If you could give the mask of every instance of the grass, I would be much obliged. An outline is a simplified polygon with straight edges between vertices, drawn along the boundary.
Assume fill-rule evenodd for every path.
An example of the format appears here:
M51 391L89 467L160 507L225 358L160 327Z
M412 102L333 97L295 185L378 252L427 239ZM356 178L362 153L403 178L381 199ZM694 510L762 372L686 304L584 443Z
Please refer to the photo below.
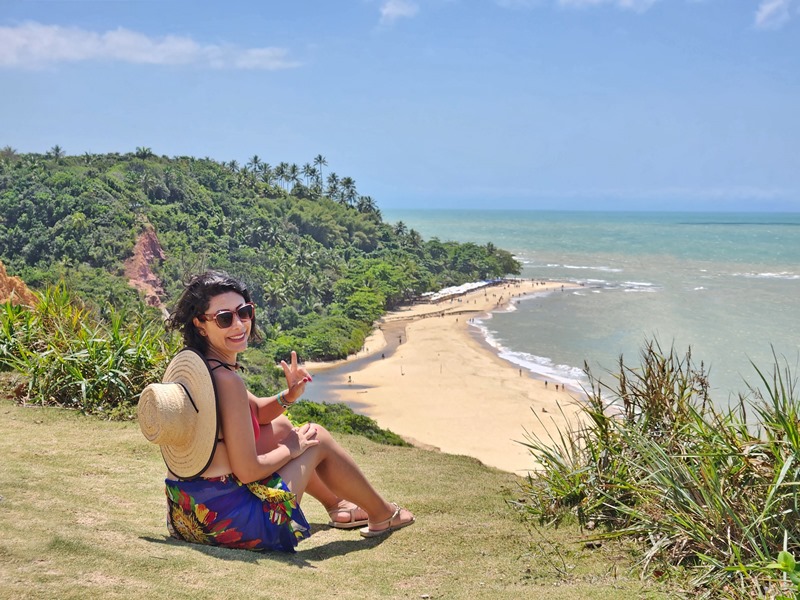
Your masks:
M8 399L8 392L19 382L7 372L1 378L0 435L0 598L276 598L332 597L341 599L430 598L464 599L503 598L594 599L673 598L658 584L642 582L631 568L633 557L625 543L605 543L596 548L586 545L575 526L545 531L533 529L507 504L520 490L516 476L484 466L474 459L411 448L380 445L360 437L336 434L381 491L415 511L419 522L384 539L364 540L357 533L326 528L327 516L316 501L307 497L302 503L314 530L311 538L301 543L296 554L250 552L193 545L168 539L164 523L163 464L157 449L143 438L135 422L103 421L61 408L21 407Z

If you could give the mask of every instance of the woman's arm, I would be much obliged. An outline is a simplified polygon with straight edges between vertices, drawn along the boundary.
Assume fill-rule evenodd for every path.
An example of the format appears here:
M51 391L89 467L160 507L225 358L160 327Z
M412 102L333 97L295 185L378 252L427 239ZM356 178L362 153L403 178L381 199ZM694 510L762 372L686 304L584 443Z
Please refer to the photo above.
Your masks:
M250 401L256 408L257 421L261 424L268 424L282 413L289 406L301 398L307 382L311 382L312 378L305 368L298 366L296 351L291 351L291 365L281 360L288 387L274 396L260 398L248 391L248 397Z
M316 432L308 427L295 430L278 444L276 448L264 454L257 454L255 440L249 406L250 398L242 380L234 372L220 371L215 376L217 387L222 430L231 470L241 482L247 483L268 477L285 465L292 459L300 455L310 446L319 442L315 439Z

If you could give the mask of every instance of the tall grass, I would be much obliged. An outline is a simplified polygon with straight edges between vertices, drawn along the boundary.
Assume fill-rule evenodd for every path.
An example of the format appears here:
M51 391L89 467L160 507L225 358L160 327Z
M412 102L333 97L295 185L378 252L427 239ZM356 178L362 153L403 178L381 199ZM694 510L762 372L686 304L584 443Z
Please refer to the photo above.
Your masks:
M642 351L640 367L631 368L621 359L614 386L603 384L587 370L589 381L584 424L547 440L529 436L525 444L543 468L524 482L525 502L518 503L519 508L540 522L555 524L567 517L575 518L596 538L630 537L643 544L642 565L645 572L665 572L676 566L689 576L689 585L702 595L736 598L772 597L775 583L772 572L764 568L784 549L796 554L800 547L798 479L800 475L800 403L790 369L776 362L771 375L757 369L761 384L732 408L720 409L710 402L704 366L694 367L690 352L680 358L673 349L665 353L657 342L648 342ZM756 416L755 422L748 421L748 408Z
M110 418L130 418L135 411L136 396L147 383L160 379L169 357L177 350L176 342L166 335L160 323L149 322L139 315L122 315L111 308L103 320L70 295L63 286L55 286L37 295L39 300L32 308L8 303L0 305L0 369L13 369L25 375L28 381L26 402L44 405L56 405Z

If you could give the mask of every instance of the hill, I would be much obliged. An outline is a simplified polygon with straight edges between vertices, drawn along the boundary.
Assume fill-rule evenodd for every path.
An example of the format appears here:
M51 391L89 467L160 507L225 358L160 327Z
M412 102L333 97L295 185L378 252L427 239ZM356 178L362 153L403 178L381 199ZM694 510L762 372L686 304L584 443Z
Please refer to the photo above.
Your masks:
M267 343L262 349L270 360L286 356L291 347L307 358L330 359L343 357L360 347L374 320L389 309L429 291L456 284L518 273L520 265L509 253L490 244L482 245L425 239L402 223L387 224L373 198L358 194L354 179L331 172L322 178L323 156L301 168L283 162L273 167L254 156L247 165L192 157L158 157L149 148L137 148L135 153L68 156L57 145L47 154L20 154L8 147L0 151L0 259L35 290L60 282L102 312L109 306L134 314L145 313L154 318L176 298L187 275L206 268L224 269L246 280L265 319L261 319Z

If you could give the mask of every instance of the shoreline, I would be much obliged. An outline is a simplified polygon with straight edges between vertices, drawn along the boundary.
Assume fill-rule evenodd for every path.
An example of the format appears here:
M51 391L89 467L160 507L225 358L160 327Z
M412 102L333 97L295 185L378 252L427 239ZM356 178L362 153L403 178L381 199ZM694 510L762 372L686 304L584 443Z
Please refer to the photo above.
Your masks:
M523 443L529 433L545 440L575 421L578 399L573 392L546 381L500 357L495 349L483 340L471 320L505 308L516 298L577 287L573 284L516 279L493 284L433 303L414 304L385 315L359 352L345 360L326 363L305 363L312 376L318 373L326 380L326 400L346 403L417 446L471 456L490 466L523 475L537 467Z

